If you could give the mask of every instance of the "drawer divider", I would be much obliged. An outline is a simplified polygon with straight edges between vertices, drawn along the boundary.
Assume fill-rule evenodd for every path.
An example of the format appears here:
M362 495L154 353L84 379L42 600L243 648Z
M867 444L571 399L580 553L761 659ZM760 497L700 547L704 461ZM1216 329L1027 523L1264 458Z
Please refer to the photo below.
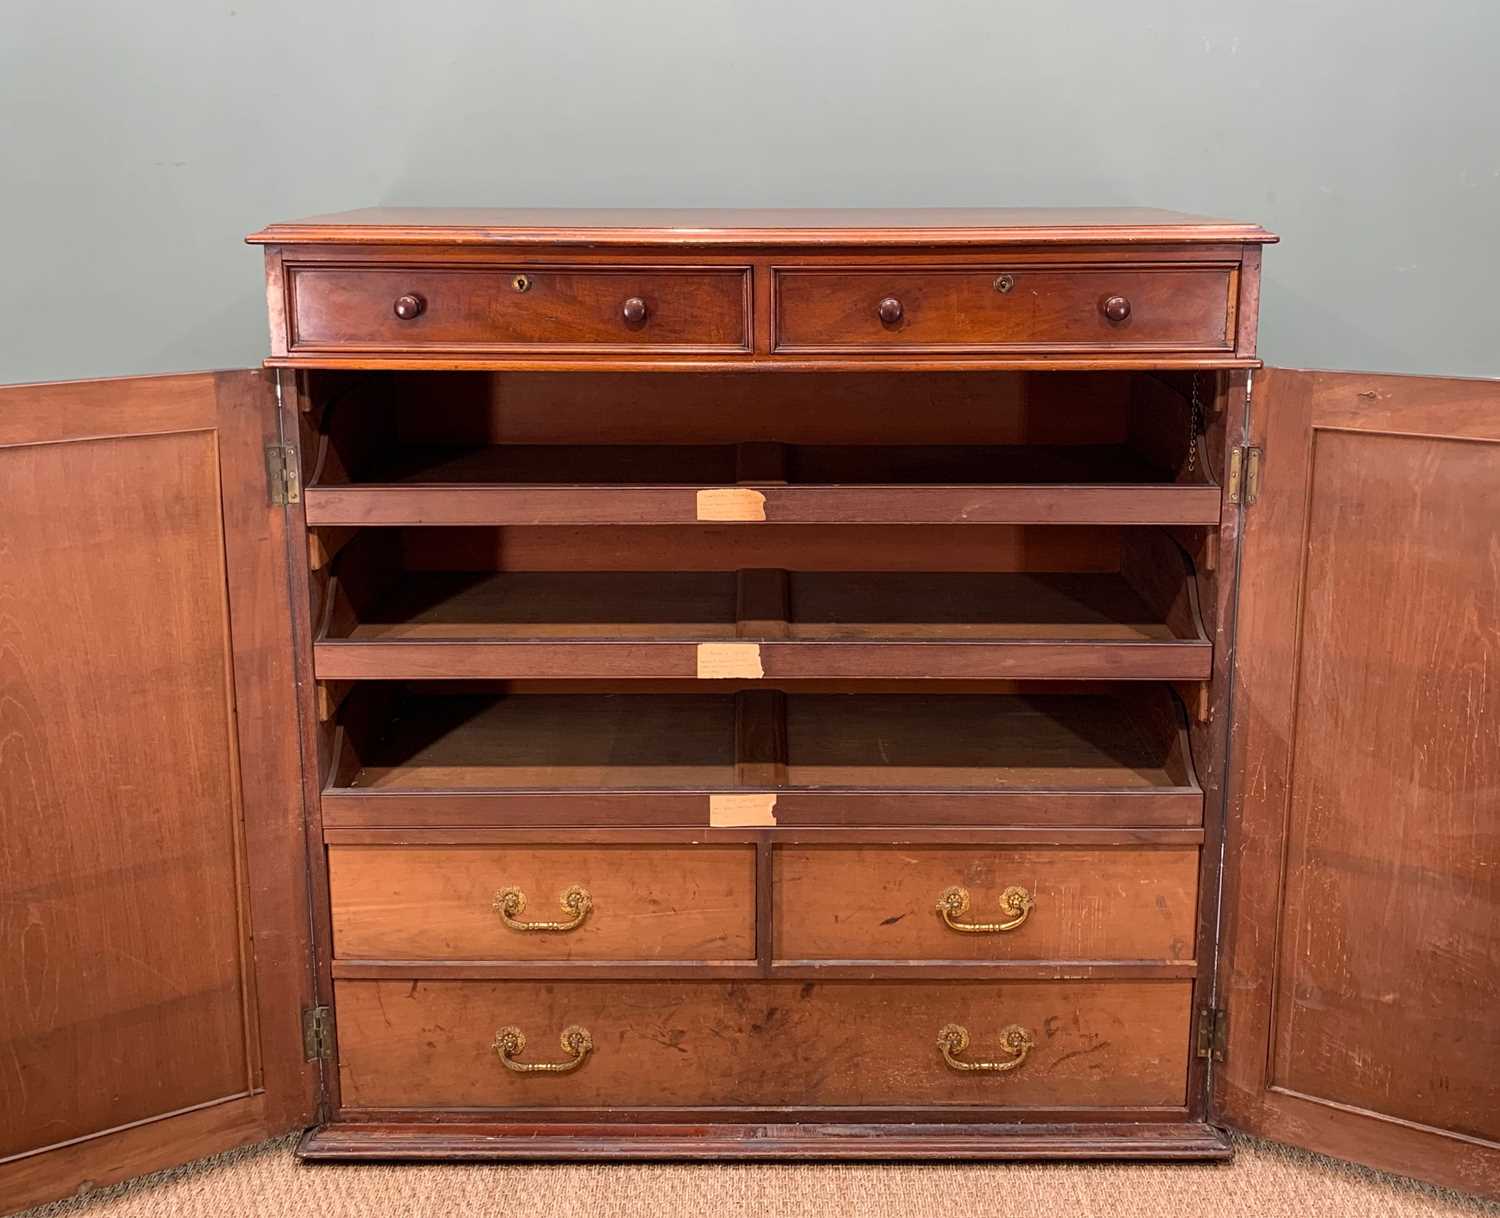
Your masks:
M735 778L737 786L783 788L787 784L786 766L788 753L786 729L785 698L780 690L743 690L735 695Z
M756 850L755 921L756 950L759 976L768 977L772 974L775 955L774 932L774 885L772 833L762 829L757 835Z
M769 639L784 639L788 637L790 608L788 572L783 569L741 569L736 574L736 633L742 638Z

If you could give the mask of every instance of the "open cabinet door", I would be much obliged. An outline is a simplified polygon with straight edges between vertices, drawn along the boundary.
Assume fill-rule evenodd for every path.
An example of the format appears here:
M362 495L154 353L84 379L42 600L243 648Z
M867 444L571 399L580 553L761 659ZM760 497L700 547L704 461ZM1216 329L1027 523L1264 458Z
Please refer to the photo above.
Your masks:
M1500 382L1266 370L1255 382L1250 443L1261 448L1257 501L1245 508L1232 722L1234 762L1226 836L1224 945L1220 992L1228 1023L1225 1059L1214 1067L1214 1110L1224 1122L1267 1137L1480 1194L1500 1194ZM1247 459L1246 499L1256 490Z
M243 372L16 387L0 390L0 1145L0 1211L8 1211L299 1127L310 1119L317 1096L317 1066L304 1061L300 1011L311 1002L307 886L288 600L285 508L269 503L266 446L276 441L275 385L267 373Z

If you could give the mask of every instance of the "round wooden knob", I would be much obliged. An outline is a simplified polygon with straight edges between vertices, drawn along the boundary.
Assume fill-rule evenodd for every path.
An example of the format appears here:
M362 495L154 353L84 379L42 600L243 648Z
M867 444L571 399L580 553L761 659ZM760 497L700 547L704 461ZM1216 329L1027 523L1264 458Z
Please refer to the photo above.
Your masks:
M1131 315L1131 305L1127 297L1114 295L1105 299L1100 306L1103 314L1111 323L1118 323L1125 321Z
M878 309L878 315L882 323L889 325L894 324L900 321L904 312L902 304L899 299L892 297L886 297L879 302Z
M403 320L413 320L426 310L426 301L420 294L410 293L397 297L393 307L396 316Z
M627 324L638 325L646 320L648 313L647 303L641 298L633 296L625 300L622 307L622 316Z

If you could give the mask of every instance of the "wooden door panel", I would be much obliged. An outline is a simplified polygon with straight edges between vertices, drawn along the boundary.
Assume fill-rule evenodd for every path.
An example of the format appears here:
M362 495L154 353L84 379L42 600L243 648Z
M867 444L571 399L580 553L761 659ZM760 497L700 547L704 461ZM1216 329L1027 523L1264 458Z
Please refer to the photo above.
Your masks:
M6 697L0 704L0 779L5 817L0 866L22 884L0 912L10 949L0 959L13 1070L0 1072L0 1157L245 1091L251 1074L242 937L233 893L237 884L236 792L232 777L224 575L213 433L201 431L97 441L21 446L0 450L0 473L10 509L0 521L9 612L0 621Z
M1497 528L1500 524L1500 482L1500 448L1473 442L1328 431L1317 438L1309 527L1286 861L1285 916L1279 970L1289 983L1278 992L1275 1073L1291 1089L1418 1122L1500 1140L1500 1074L1474 1066L1500 1062L1500 915L1500 884L1493 841L1500 819L1480 788L1500 761L1495 730L1500 712L1500 683L1487 678L1500 662ZM1396 1048L1393 1062L1370 1063L1370 1040Z
M1500 1192L1500 796L1500 455L1500 383L1269 371L1257 386L1252 431L1265 453L1260 499L1245 515L1234 732L1237 755L1226 864L1228 1057L1217 1077L1217 1099L1229 1120L1260 1133L1474 1191Z
M0 391L0 483L7 489L0 539L0 994L0 1209L40 1200L291 1127L309 1115L315 1077L302 1059L298 1021L308 990L305 880L286 603L284 512L267 503L262 450L275 419L263 374L240 373L16 388Z

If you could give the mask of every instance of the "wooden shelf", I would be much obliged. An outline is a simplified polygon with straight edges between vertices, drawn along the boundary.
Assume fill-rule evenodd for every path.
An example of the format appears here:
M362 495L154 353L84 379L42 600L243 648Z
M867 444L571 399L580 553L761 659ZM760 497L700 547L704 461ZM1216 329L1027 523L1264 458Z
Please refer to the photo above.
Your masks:
M724 816L750 815L742 824L1041 823L1071 816L1100 825L1167 826L1201 824L1202 796L1188 755L1181 711L1163 687L1144 685L1097 692L1052 695L787 693L759 688L734 694L433 694L387 686L367 686L347 703L331 781L324 793L325 824L335 827L461 823L586 825L605 808L614 809L610 823L727 825Z
M744 571L736 572L403 572L378 593L334 583L314 654L319 679L524 678L625 679L636 678L1063 678L1204 679L1210 674L1211 645L1202 628L1189 575L1181 603L1155 605L1122 573L937 573Z
M1220 517L1219 488L1213 484L1178 482L1124 445L1052 445L898 446L748 444L734 445L494 445L459 448L398 447L376 454L353 477L325 450L303 495L311 525L676 524L707 522L862 523L1078 523L1214 525Z

